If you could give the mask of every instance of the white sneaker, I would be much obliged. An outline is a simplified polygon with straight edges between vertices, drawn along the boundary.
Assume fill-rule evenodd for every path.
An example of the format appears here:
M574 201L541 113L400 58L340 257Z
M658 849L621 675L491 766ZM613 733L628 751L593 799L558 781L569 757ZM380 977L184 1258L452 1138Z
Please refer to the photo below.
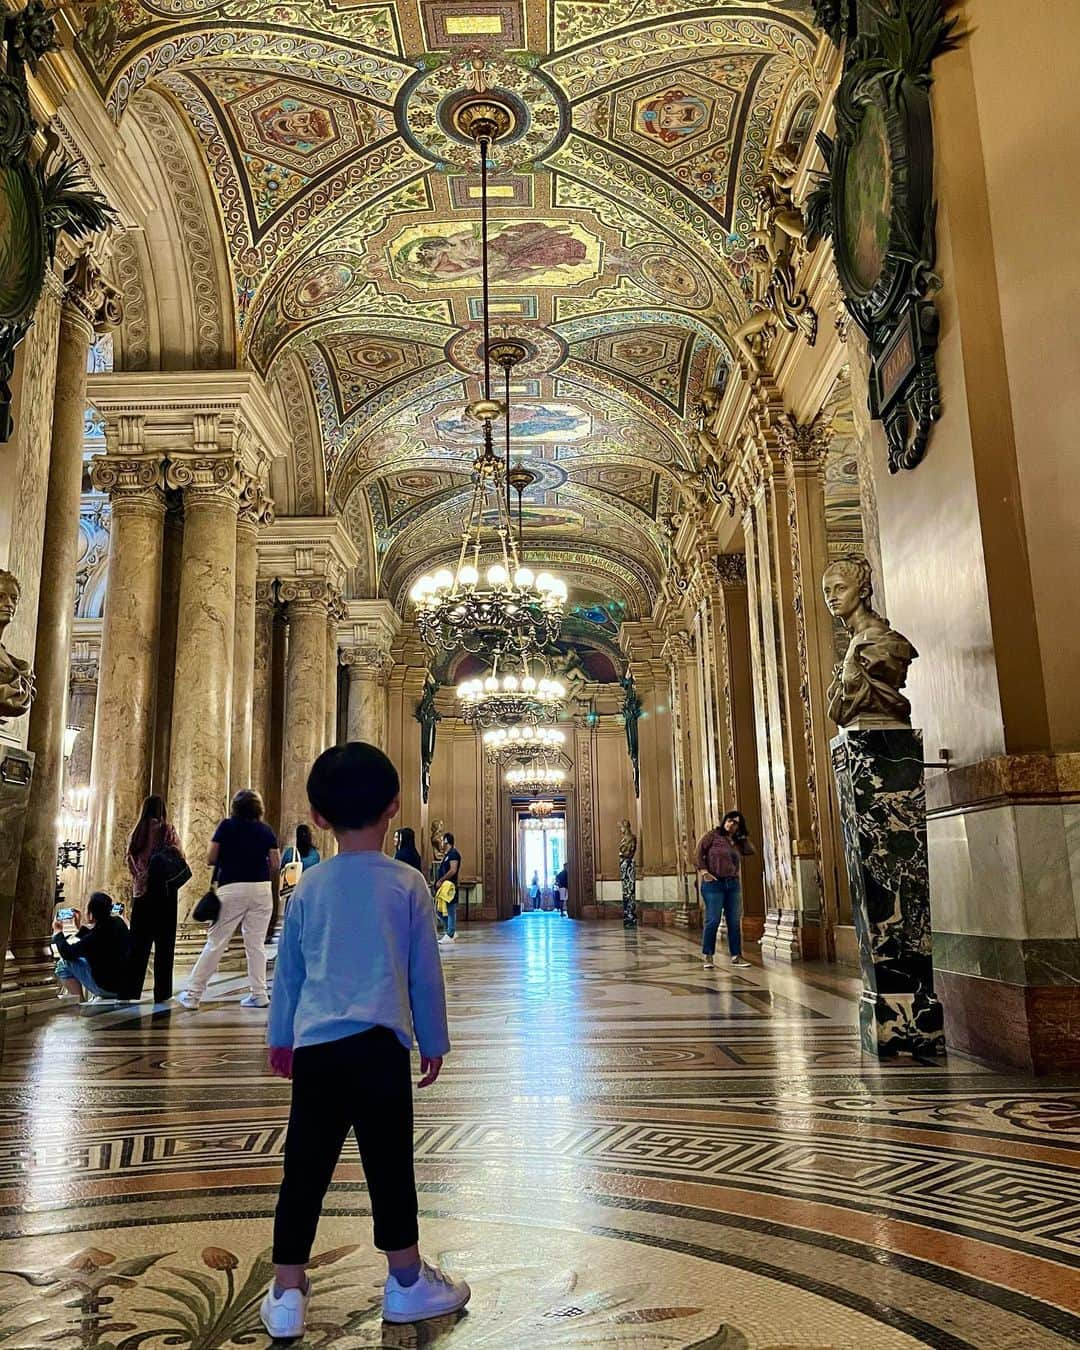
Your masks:
M709 956L703 956L703 969L710 970L714 968L714 959Z
M260 997L250 993L239 1001L242 1008L261 1009L269 1007L269 999L265 997Z
M64 1003L77 1003L81 1002L81 996L72 992L66 988L62 988L57 995L57 1001Z
M386 1322L397 1324L413 1323L450 1314L464 1308L472 1294L467 1282L453 1280L438 1268L422 1262L420 1275L416 1283L408 1287L401 1286L393 1275L388 1276L384 1289L383 1317Z
M733 956L730 963L733 967L742 968L749 968L751 964L740 956Z
M195 1010L199 1008L200 1004L200 997L188 990L182 990L176 997L176 1001L183 1007L190 1010Z
M310 1284L306 1293L299 1289L284 1290L279 1297L275 1292L274 1280L272 1280L260 1307L260 1317L267 1333L273 1339L287 1339L298 1338L304 1334L307 1307L310 1297Z
M440 945L447 943L451 940L448 934L444 933L439 936L438 941Z

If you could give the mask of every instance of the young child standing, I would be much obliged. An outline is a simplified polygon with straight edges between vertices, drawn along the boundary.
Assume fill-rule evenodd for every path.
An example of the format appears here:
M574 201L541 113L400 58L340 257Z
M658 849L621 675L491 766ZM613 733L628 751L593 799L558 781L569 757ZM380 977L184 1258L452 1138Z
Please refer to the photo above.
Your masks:
M418 1248L418 1207L413 1164L413 1118L410 1055L414 1028L421 1056L421 1089L435 1083L449 1048L444 985L429 891L420 873L381 852L387 826L399 808L399 777L391 761L373 745L353 742L326 750L313 765L306 787L316 826L334 831L340 852L302 875L287 910L278 954L268 1026L269 1061L272 1073L293 1080L292 1100L284 1157L284 1174L275 1216L273 1250L275 1276L261 1306L262 1323L272 1337L302 1336L311 1288L305 1274L324 1199L350 1127L355 1134L369 1191L376 1247L385 1253L389 1268L382 1313L389 1323L414 1322L454 1312L469 1302L470 1288L421 1260Z

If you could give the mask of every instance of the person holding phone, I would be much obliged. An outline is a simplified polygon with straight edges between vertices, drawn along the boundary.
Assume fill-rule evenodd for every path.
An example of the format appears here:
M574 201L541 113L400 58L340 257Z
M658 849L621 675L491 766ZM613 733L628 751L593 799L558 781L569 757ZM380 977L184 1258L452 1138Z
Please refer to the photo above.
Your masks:
M742 903L740 872L742 860L754 853L745 820L740 811L732 810L725 814L719 826L704 836L698 844L696 861L705 913L702 948L703 967L713 969L718 931L722 919L726 921L731 966L741 968L751 965L742 957L742 937L741 933Z
M60 1001L82 1001L84 993L93 1001L125 1001L119 992L126 986L131 956L130 932L123 919L115 913L112 897L103 892L93 892L87 906L87 921L84 926L79 909L71 909L71 916L77 926L77 935L70 939L64 934L63 910L54 918L52 942L60 957L54 971L62 986Z

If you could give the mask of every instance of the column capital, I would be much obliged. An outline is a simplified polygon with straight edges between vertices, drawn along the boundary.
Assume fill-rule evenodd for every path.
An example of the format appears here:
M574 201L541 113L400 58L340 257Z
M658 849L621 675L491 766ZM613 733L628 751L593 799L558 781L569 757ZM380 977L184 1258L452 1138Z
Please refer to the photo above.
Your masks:
M220 503L238 510L243 482L243 473L240 460L234 453L213 453L212 442L208 442L205 449L197 449L194 453L176 452L167 459L165 474L166 488L184 493L185 504L200 503Z
M821 470L832 440L831 426L827 418L819 414L811 423L799 424L790 414L779 418L775 421L775 429L784 462L800 469Z
M388 655L392 645L402 628L402 621L389 601L374 599L353 599L345 602L338 636L341 647L351 649L373 649Z
M120 324L123 319L123 306L120 292L108 282L103 273L89 255L84 253L65 272L61 315L64 320L76 322L84 328L88 343L92 341L95 333Z
M339 649L339 663L348 669L350 681L357 681L367 678L375 678L382 684L393 668L394 663L388 651L374 645L343 647Z
M274 503L267 493L265 484L260 478L243 470L239 498L238 526L256 531L274 521Z
M745 553L723 553L715 556L712 560L712 568L722 589L729 589L734 587L745 589L747 585L747 578L746 557Z
M305 577L278 580L277 593L279 601L286 606L290 616L299 613L315 613L326 617L336 596L335 588L323 578Z
M119 453L95 457L91 462L91 480L95 490L108 493L114 511L121 509L147 509L164 514L165 506L164 488L165 484L163 456L154 453L132 454Z

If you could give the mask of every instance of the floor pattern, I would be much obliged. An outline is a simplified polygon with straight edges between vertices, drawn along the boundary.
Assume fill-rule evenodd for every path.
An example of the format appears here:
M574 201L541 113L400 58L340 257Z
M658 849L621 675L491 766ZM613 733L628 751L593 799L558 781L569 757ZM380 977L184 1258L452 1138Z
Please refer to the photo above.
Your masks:
M1003 1077L962 1059L877 1065L859 1054L853 983L825 967L703 970L692 946L679 934L576 924L551 914L468 930L445 956L455 1047L438 1085L418 1096L416 1141L425 1249L470 1279L476 1295L466 1316L417 1328L387 1328L378 1317L380 1262L371 1250L366 1191L354 1151L342 1161L317 1243L316 1295L304 1347L451 1346L456 1350L595 1346L778 1350L790 1347L1062 1347L1080 1342L1080 1085ZM7 1033L0 1065L0 1347L4 1350L150 1350L265 1345L256 1310L269 1270L269 1230L283 1143L288 1089L264 1072L264 1015L239 1008L240 981L223 977L198 1013L73 1008Z

